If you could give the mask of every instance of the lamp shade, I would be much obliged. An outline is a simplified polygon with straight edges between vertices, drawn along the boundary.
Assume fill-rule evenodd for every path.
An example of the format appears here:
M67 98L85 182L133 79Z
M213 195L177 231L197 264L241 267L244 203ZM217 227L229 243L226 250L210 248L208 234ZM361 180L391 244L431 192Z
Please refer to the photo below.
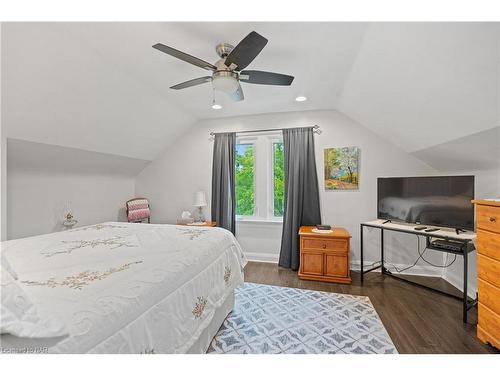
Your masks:
M206 197L205 198L205 193L204 191L200 191L195 194L195 199L194 206L197 207L202 207L207 206Z
M239 85L236 73L225 71L218 71L213 75L212 84L215 90L221 91L229 94L234 92L238 89Z

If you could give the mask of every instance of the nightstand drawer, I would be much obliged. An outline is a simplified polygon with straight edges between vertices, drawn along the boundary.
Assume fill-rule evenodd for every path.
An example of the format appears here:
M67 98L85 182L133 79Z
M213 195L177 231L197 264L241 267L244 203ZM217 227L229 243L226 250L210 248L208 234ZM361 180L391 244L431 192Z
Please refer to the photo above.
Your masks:
M478 205L476 210L476 214L477 228L483 229L497 233L500 233L500 207L496 207L483 205Z
M489 257L496 260L500 261L500 234L492 233L477 229L477 244L476 248L478 253Z
M348 249L348 243L346 240L338 239L304 238L302 244L303 248L306 249L328 250L347 251Z

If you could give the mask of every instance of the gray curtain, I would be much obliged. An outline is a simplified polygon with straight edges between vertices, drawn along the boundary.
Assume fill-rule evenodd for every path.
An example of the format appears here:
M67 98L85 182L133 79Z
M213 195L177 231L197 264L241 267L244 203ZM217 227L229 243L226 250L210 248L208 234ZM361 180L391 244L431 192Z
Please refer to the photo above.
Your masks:
M216 221L217 225L230 231L235 235L235 210L236 206L235 187L235 153L236 133L222 133L215 135L213 154L212 181L212 189L211 206L212 220Z
M314 137L312 128L283 129L285 169L285 191L283 225L279 265L294 270L298 270L300 262L299 240L298 233L300 226L321 224L321 219L319 197L319 191L315 158Z

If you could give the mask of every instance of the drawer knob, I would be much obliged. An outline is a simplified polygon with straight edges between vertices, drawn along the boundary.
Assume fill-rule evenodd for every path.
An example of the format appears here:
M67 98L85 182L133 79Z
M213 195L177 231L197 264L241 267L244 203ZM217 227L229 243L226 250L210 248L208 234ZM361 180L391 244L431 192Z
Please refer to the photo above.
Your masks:
M323 244L323 249L326 249L327 245L325 244Z
M490 222L496 222L496 217L491 217L489 218Z

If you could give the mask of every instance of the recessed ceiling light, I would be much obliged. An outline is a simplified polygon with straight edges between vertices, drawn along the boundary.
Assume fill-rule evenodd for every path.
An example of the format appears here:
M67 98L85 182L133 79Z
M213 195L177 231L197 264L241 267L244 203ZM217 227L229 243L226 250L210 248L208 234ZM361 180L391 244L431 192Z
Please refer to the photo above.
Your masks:
M294 99L298 102L302 102L307 100L308 98L305 96L298 96Z
M212 109L217 110L222 109L222 106L219 104L214 103L212 106Z

